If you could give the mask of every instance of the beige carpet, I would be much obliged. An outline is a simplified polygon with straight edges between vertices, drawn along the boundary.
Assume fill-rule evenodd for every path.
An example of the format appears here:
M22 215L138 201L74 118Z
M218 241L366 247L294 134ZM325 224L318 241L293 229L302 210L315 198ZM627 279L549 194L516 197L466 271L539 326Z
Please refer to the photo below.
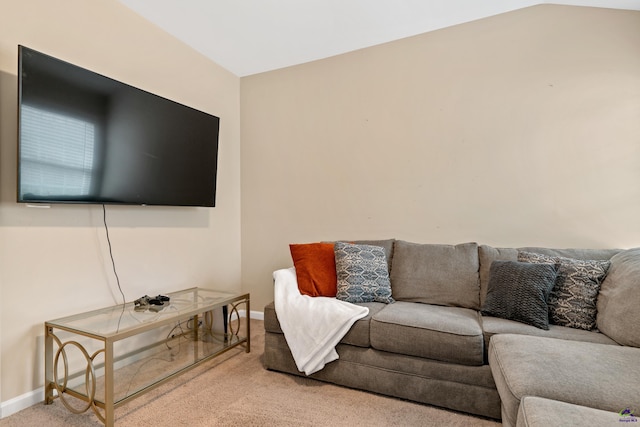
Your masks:
M262 364L264 341L264 322L252 320L252 351L248 354L241 350L231 350L218 359L206 363L116 410L116 426L358 426L500 426L497 422L437 408L323 383L313 380L265 370ZM91 411L78 415L69 413L57 399L52 405L38 404L0 420L0 427L41 427L98 426L103 425Z

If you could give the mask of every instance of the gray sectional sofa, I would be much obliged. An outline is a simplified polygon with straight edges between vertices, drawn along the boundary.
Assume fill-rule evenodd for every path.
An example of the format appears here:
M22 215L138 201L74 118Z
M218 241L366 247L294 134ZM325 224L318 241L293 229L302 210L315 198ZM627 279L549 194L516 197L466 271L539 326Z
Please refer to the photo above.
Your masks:
M339 359L309 377L341 385L502 420L504 425L534 426L547 424L550 414L557 417L558 425L570 425L571 421L600 416L604 419L619 418L625 408L640 408L640 309L640 249L624 250L526 248L499 248L471 243L452 245L419 244L392 240L357 242L384 247L387 258L392 295L396 302L391 304L373 302L361 303L369 308L369 315L356 322L337 347ZM495 271L490 268L495 261L517 261L522 253L541 254L558 259L611 261L597 294L597 328L588 330L550 324L548 330L510 319L486 314L487 295L496 296ZM303 376L297 369L280 327L273 302L265 307L265 368Z

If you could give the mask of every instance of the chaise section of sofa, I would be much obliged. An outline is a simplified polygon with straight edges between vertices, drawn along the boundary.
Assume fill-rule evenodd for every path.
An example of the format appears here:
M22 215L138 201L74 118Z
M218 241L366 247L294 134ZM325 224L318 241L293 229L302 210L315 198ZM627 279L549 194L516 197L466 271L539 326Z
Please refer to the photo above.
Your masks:
M640 331L640 314L637 308L640 301L640 248L616 252L610 259L610 267L607 275L601 285L597 301L597 326L601 332L573 330L573 336L565 336L557 330L554 338L499 333L491 337L488 358L502 403L502 420L504 426L571 425L583 425L584 420L588 420L588 425L601 425L598 420L631 421L636 422L637 418L625 418L620 415L627 408L636 408L640 402ZM505 332L504 326L500 332Z
M503 334L492 337L489 352L489 362L502 403L502 420L504 426L515 426L521 400L527 396L535 396L607 411L617 412L629 405L636 405L640 400L640 350L636 348L547 338L531 336Z
M552 426L573 427L598 426L611 426L618 425L625 422L625 418L621 417L620 412L605 411L578 405L571 404L563 402L531 396L523 397L519 408L516 427L548 427ZM636 418L627 418L628 421L633 422Z

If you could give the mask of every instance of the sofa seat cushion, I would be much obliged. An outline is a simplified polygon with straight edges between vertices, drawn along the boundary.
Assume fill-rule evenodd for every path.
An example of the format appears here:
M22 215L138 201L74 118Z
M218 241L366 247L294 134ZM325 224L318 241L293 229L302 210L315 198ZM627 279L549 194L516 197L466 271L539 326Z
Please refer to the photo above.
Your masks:
M363 347L370 347L370 318L387 305L386 304L375 302L361 303L357 305L369 308L369 314L355 323L349 331L342 339L340 343ZM266 331L269 332L283 334L278 321L274 303L273 302L264 307L264 326Z
M568 340L598 343L613 345L617 345L616 342L604 334L596 331L590 331L555 325L549 325L549 330L544 330L515 321L495 317L485 316L481 316L481 322L485 340L485 344L487 347L492 336L498 334L510 334L529 335Z
M483 365L483 336L479 321L478 311L457 307L450 307L398 301L385 307L371 318L371 344L373 348L384 351L426 358L446 362L467 365Z
M573 427L617 425L624 420L619 413L615 412L601 410L538 397L528 396L523 398L519 408L516 427Z
M492 337L488 353L489 362L502 403L503 423L508 426L515 426L519 407L523 396L536 396L608 411L618 412L626 405L633 405L640 401L640 349L627 347L513 334L500 334Z

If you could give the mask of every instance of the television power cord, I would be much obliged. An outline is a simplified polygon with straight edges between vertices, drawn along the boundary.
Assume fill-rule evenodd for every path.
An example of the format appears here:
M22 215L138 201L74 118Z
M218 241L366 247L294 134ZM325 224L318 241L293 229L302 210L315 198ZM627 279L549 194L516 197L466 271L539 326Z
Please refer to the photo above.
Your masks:
M106 209L105 204L102 204L103 212L103 219L109 251L113 271L116 278L117 285L121 295L123 299L123 307L126 303L126 299L121 287L120 281L118 276L114 259L113 255L111 242L110 240L106 217Z

